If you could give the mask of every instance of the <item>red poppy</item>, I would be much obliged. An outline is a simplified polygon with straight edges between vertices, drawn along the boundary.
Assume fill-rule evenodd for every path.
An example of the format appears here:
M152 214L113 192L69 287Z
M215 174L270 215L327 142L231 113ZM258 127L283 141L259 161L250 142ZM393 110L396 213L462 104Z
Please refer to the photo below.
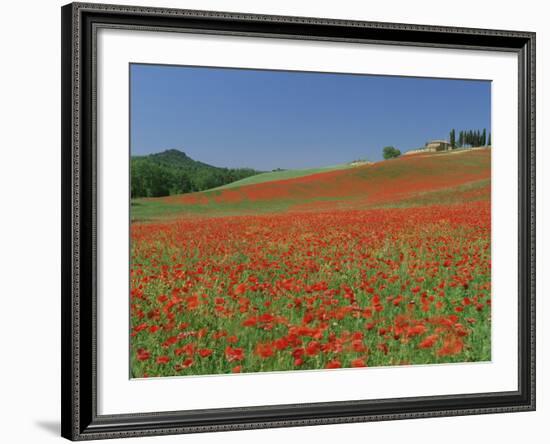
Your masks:
M416 336L424 334L427 330L425 326L422 324L417 324L417 325L407 328L407 335L410 336Z
M251 316L253 317L250 317L244 321L243 321L242 325L245 326L249 327L254 326L258 323L258 321L257 317Z
M141 349L141 348L137 350L136 358L140 361L148 360L150 357L150 352L144 349Z
M226 358L229 362L236 361L240 361L244 359L244 352L242 348L234 348L230 346L227 346L225 350L225 354Z
M199 349L198 352L199 355L203 358L207 357L213 354L213 350L209 349Z
M436 354L441 357L446 356L451 356L460 353L463 349L464 344L462 339L458 336L454 335L450 335L444 338L442 347L438 350L437 350Z
M340 361L336 359L333 359L326 364L325 368L330 369L334 369L343 367Z
M233 344L238 342L238 339L236 335L231 335L226 338L227 343Z
M194 354L195 348L194 344L190 343L187 344L174 350L174 353L178 356L182 354L186 354L190 356Z
M135 326L133 330L136 332L139 332L146 329L148 327L147 323L142 323L142 324Z
M273 344L276 349L279 350L283 350L289 346L290 345L288 339L285 337L284 337L276 339Z
M273 349L271 345L267 343L258 343L256 346L255 350L255 354L265 359L270 357L273 356Z
M178 338L175 336L171 336L173 337L170 337L162 343L162 345L164 348L168 348L169 347L177 342L178 342Z
M234 292L237 296L238 295L242 294L246 292L246 284L242 283L235 287Z
M274 316L268 313L264 313L259 317L259 321L262 322L266 323L267 322L272 322L275 318Z
M187 368L191 366L192 366L193 362L194 362L192 358L188 358L184 360L182 364L182 368Z
M434 335L436 334L428 336L426 338L419 343L419 348L424 348L422 349L429 348L430 348L434 346L438 339L438 335Z
M356 352L362 352L366 351L366 348L362 340L360 339L356 339L351 342L352 349Z

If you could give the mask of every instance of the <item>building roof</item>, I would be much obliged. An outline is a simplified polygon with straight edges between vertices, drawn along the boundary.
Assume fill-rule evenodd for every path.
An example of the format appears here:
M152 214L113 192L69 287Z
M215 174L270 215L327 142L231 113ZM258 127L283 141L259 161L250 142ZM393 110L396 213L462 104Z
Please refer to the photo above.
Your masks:
M433 141L429 141L428 144L437 143L442 143L449 144L451 143L445 140L431 140Z

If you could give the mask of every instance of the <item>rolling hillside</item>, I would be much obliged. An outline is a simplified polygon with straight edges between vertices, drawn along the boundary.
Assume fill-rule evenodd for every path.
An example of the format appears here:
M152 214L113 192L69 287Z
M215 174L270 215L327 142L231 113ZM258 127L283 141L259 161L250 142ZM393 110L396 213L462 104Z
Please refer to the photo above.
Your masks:
M490 198L490 177L491 149L481 150L409 156L354 168L335 169L297 177L247 184L220 189L153 199L139 199L133 201L132 214L134 220L151 220L160 218L191 215L214 216L229 214L255 214L284 211L310 211L339 208L346 209L357 209L395 206L414 206L443 203L447 204L467 200L485 200Z
M292 179L320 173L351 168L355 167L348 163L346 164L342 164L331 166L317 168L299 169L284 170L261 173L216 188L218 190L241 187L244 186L268 182Z

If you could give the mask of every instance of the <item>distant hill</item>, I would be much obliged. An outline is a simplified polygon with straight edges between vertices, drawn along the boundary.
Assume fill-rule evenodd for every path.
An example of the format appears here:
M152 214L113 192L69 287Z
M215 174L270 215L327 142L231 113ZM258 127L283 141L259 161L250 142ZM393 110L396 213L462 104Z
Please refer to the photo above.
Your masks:
M165 151L144 156L131 156L131 192L132 198L143 197L157 197L201 191L225 185L261 173L251 168L222 168L214 166L192 159L183 152L176 149L170 149Z
M184 152L176 149L169 149L162 152L152 154L145 156L135 156L134 159L144 158L148 158L154 162L168 166L175 166L194 169L204 168L219 169L219 168L193 159Z

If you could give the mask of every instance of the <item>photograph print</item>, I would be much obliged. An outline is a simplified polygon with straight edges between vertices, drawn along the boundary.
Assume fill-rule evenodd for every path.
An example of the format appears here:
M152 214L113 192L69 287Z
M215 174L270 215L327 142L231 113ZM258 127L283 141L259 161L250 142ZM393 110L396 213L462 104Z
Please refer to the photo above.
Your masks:
M144 378L262 372L302 371L444 364L491 361L491 81L164 65L130 64L130 332L130 378Z

